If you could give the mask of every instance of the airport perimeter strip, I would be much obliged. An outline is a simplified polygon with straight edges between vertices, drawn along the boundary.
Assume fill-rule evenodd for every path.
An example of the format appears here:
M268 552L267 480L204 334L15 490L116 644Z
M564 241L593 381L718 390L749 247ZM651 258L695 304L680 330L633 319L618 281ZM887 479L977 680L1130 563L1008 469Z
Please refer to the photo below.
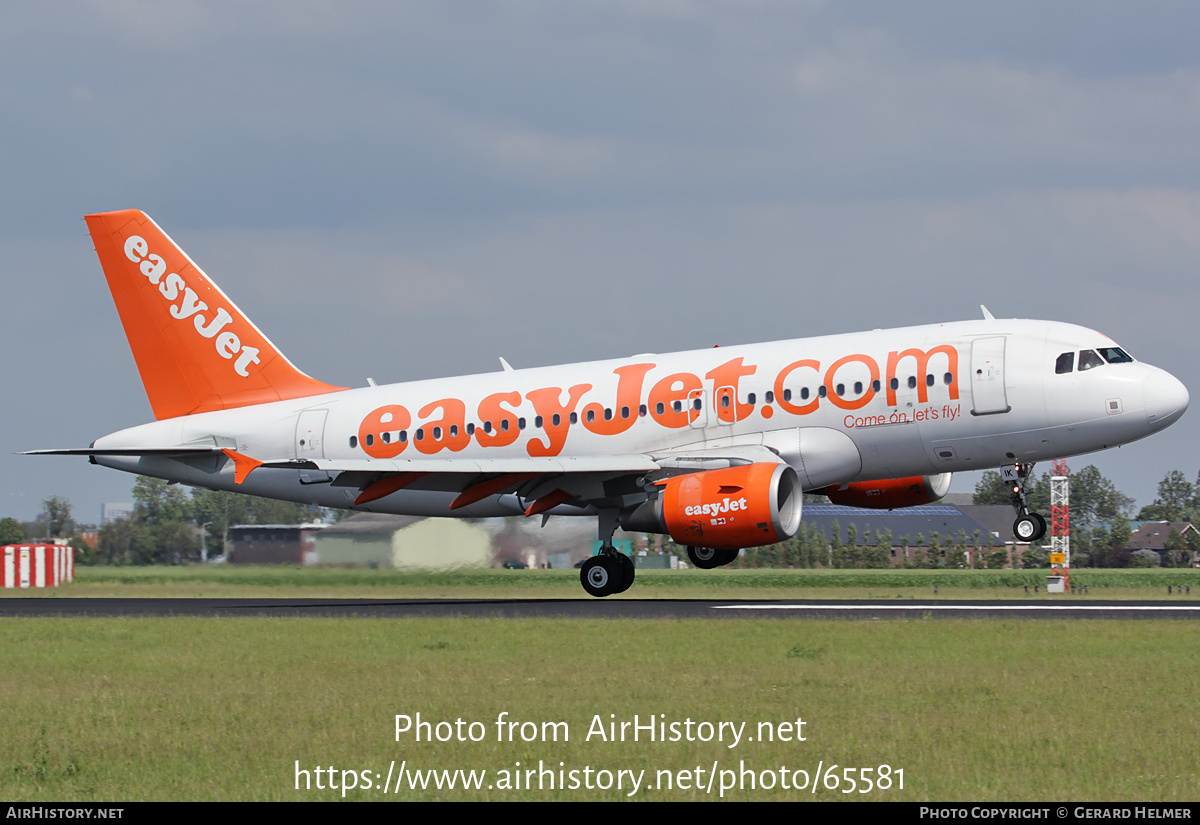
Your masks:
M1135 612L1158 611L1200 611L1200 605L1081 605L1077 604L1015 605L912 604L879 605L827 604L820 605L790 604L740 604L736 605L714 605L712 609L739 610L899 610L917 610L988 611L1094 611L1099 612L1128 611Z

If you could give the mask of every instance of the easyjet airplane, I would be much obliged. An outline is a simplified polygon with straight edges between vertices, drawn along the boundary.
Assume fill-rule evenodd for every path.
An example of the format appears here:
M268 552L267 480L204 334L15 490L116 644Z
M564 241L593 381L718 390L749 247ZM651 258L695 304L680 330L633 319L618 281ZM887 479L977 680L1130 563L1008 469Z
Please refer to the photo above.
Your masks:
M935 501L947 493L952 472L1000 467L1014 483L1015 532L1023 541L1042 537L1046 520L1026 507L1024 484L1034 462L1114 447L1150 435L1177 420L1188 406L1189 393L1173 375L1137 361L1099 332L1061 322L984 319L521 370L509 368L489 374L350 389L325 384L299 371L147 215L133 210L90 215L86 220L157 421L104 436L85 449L38 450L39 454L87 455L96 464L187 484L333 507L411 515L471 517L561 515L597 517L602 550L581 569L582 587L594 597L625 591L634 580L634 565L610 543L616 528L669 534L699 568L729 564L741 548L778 542L797 533L803 491L823 492L835 503L890 509Z

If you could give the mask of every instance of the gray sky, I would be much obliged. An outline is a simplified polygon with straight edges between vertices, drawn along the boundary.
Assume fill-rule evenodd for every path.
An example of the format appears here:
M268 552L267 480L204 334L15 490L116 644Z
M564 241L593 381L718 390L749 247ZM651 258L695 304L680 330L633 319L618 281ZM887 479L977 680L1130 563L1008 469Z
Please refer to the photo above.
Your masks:
M138 207L152 215L302 369L325 381L349 385L495 370L497 354L525 366L978 317L981 302L999 316L1063 319L1104 331L1138 358L1170 370L1198 394L1195 318L1200 292L1200 53L1194 48L1200 7L1185 2L691 2L680 0L457 2L40 2L0 7L0 232L8 412L0 446L0 514L30 520L50 494L68 496L80 521L97 521L101 501L129 501L133 477L73 459L13 456L16 450L77 445L152 417L81 216L89 212ZM1144 506L1167 471L1200 469L1200 414L1193 410L1164 434L1071 464L1096 466ZM964 474L953 489L972 490L978 474Z

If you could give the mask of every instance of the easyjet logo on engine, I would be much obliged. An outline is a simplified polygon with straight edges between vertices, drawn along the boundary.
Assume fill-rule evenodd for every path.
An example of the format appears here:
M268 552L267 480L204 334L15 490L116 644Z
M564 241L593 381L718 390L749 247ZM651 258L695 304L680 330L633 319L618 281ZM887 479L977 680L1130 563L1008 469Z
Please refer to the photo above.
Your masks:
M139 271L152 284L156 286L163 299L171 304L168 310L174 319L185 322L190 318L197 334L203 339L211 339L218 356L233 361L233 369L239 376L249 377L248 366L260 363L260 349L244 345L237 333L224 329L235 320L226 308L217 307L211 315L202 314L209 310L207 304L199 299L197 292L176 272L167 272L168 266L162 256L151 251L146 239L133 234L124 241L124 253L128 259L139 266Z
M744 497L736 500L726 497L723 501L716 503L711 503L685 507L685 515L691 516L706 515L718 515L722 513L747 509L747 499Z

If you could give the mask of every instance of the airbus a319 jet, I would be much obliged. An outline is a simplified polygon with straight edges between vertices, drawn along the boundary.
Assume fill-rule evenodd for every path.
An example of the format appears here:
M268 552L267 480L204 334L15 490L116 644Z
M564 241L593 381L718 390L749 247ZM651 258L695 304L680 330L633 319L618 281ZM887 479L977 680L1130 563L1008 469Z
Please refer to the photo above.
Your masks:
M38 454L86 455L95 464L197 486L340 508L435 517L584 516L596 518L601 550L581 567L581 585L593 597L622 592L634 582L634 564L611 545L616 528L671 535L697 567L710 568L733 562L741 548L776 543L798 532L804 491L824 493L834 503L888 509L934 502L948 491L952 472L999 468L1014 482L1015 535L1026 542L1045 534L1045 519L1027 507L1024 485L1035 462L1105 449L1145 437L1177 421L1190 402L1186 388L1168 372L1137 361L1102 333L1070 324L1032 320L984 319L529 369L504 368L494 373L351 389L323 383L298 370L147 215L132 209L85 217L156 420L105 436L86 448L31 451Z

